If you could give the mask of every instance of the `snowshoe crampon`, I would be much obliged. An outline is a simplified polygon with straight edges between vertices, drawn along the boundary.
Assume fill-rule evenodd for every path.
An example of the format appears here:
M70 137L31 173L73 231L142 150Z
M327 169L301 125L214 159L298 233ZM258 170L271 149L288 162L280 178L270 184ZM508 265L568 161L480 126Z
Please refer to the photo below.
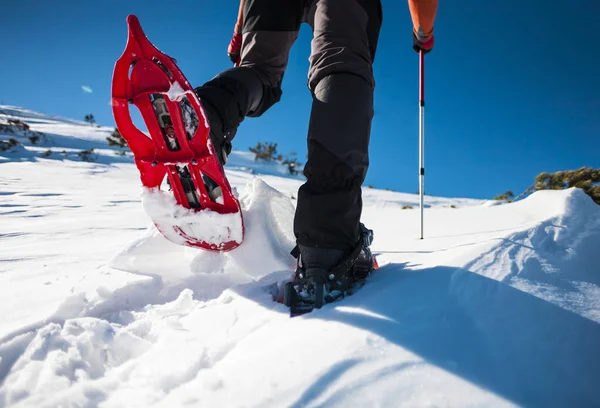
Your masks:
M368 229L361 224L362 233L360 242L352 253L341 263L328 271L321 269L306 269L302 266L301 259L297 247L292 251L292 255L298 258L298 266L293 280L285 284L283 296L283 304L290 308L291 316L301 315L355 293L364 286L367 277L379 267L376 259L369 248L373 239L373 231Z
M136 17L130 14L127 19L129 31L127 44L124 52L115 65L112 84L112 108L117 128L128 144L134 155L136 165L140 172L142 184L152 191L157 192L166 176L175 200L181 211L172 211L172 217L163 216L159 217L147 211L162 234L173 242L216 251L224 251L233 249L241 244L243 237L243 222L241 208L231 189L210 137L209 126L201 104L192 87L177 66L174 60L154 47L146 37ZM130 111L131 104L139 110L149 132L149 137L134 125ZM226 215L225 230L215 234L205 233L214 225L214 213ZM203 214L211 216L212 223L203 224ZM199 215L194 221L194 213ZM178 215L185 214L178 220Z

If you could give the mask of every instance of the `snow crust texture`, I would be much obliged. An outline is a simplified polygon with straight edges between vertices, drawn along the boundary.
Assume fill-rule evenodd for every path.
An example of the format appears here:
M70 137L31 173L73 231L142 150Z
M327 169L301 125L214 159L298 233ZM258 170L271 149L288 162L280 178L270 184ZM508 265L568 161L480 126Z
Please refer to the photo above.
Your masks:
M233 251L220 254L177 245L163 238L143 211L138 172L128 156L114 156L114 150L99 148L109 130L12 107L0 107L0 120L8 116L24 118L36 130L44 129L50 136L45 149L88 148L91 142L100 151L98 162L83 162L75 155L42 157L42 149L25 142L13 152L4 152L0 164L0 396L0 407L147 407L212 406L239 407L454 407L477 406L585 407L600 406L600 262L600 208L579 190L537 192L521 202L492 206L479 200L426 197L426 240L418 240L418 212L401 208L419 202L415 195L364 188L364 223L375 231L374 251L381 267L357 294L305 316L290 319L286 308L272 300L293 271L294 261L289 253L294 244L292 226L296 191L302 179L282 177L284 168L254 163L246 153L234 152L226 174L239 193L246 229L244 243Z
M207 209L197 212L178 205L173 195L156 188L155 189L143 188L142 193L142 202L144 210L158 226L167 226L162 228L163 234L168 234L168 238L174 242L185 246L186 240L175 232L171 227L178 227L188 235L200 241L216 244L233 241L241 243L243 238L242 223L239 212L223 215Z

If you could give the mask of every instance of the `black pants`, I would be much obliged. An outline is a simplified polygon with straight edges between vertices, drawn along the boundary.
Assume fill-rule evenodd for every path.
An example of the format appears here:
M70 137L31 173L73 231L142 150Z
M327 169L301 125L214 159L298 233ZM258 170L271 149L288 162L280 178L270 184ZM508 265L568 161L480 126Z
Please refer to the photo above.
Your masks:
M308 180L299 190L294 229L298 244L311 247L330 248L349 250L355 246L359 237L359 224L362 207L361 189L368 167L368 149L373 108L374 81L372 68L382 19L380 0L246 0L244 8L243 40L240 66L224 72L196 90L201 100L221 118L223 137L231 139L245 116L259 116L280 100L282 79L288 60L289 51L297 37L301 22L307 22L313 30L313 35L308 84L313 98L308 137L308 161L303 172Z

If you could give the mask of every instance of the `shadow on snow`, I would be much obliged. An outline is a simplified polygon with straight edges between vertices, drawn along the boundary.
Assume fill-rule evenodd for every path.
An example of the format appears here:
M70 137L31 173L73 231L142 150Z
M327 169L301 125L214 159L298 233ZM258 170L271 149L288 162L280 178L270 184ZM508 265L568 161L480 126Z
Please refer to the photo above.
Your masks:
M330 305L303 318L334 320L371 332L418 355L429 362L501 397L523 406L597 406L600 402L600 325L590 320L500 282L463 269L443 266L420 270L406 270L402 264L390 264L383 267L370 277L367 286L356 294L345 299L342 305L362 308L378 317L341 311ZM305 391L295 405L303 405L320 396L323 385L320 379ZM332 367L323 377L326 381L333 381L354 365L355 361L349 360Z

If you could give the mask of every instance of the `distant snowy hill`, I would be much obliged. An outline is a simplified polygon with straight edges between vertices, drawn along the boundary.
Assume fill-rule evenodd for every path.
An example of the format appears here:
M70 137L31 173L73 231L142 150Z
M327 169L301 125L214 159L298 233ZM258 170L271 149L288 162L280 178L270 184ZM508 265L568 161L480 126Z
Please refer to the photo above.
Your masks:
M417 407L511 406L568 407L600 406L600 207L578 189L539 192L517 203L491 206L483 200L426 197L426 240L419 240L419 213L404 206L418 207L417 195L364 188L364 222L375 231L374 251L381 266L359 293L305 316L290 319L285 307L272 301L272 290L292 273L293 261L289 254L294 241L292 225L296 193L303 177L288 177L284 166L254 162L252 153L234 151L227 166L227 175L239 194L245 217L246 239L236 251L220 254L174 245L158 233L142 209L139 176L130 155L121 156L104 140L114 129L37 113L18 107L0 106L0 124L17 118L45 136L34 143L24 133L0 134L0 141L15 140L0 158L0 407L146 407L150 406L297 407L346 406ZM90 162L79 153L94 148Z

